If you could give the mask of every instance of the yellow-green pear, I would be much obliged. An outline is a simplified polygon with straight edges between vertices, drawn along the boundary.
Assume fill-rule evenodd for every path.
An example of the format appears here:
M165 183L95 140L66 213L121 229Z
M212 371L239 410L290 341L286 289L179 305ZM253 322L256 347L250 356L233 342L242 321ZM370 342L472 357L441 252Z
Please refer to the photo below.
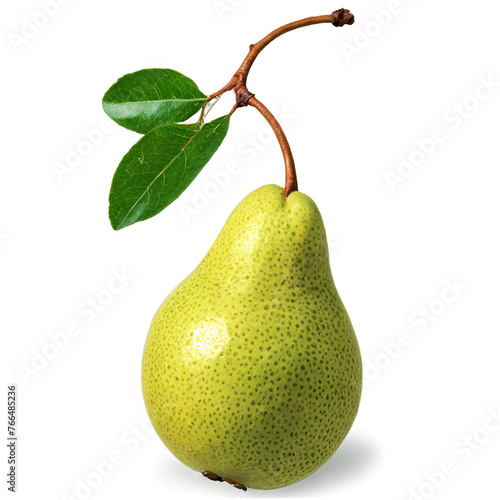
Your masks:
M317 206L308 196L294 190L286 199L277 185L266 185L249 194L235 209L203 261L164 301L152 321L143 354L142 385L146 407L153 426L164 443L179 460L192 469L228 479L247 487L265 489L282 487L305 478L329 459L347 435L356 416L361 396L362 372L360 352L353 328L332 279L325 228Z

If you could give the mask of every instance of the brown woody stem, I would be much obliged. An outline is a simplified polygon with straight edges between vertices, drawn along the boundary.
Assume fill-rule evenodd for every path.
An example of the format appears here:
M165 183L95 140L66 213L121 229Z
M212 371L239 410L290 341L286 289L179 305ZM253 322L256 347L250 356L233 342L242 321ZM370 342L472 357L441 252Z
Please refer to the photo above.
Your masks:
M257 109L268 122L271 126L276 135L276 136L281 147L286 169L286 181L284 191L285 198L292 192L298 190L297 180L294 160L289 143L281 126L272 113L266 108L264 104L254 97L251 97L248 102L249 105Z
M324 23L330 23L337 27L341 27L346 24L354 24L354 16L346 9L340 9L329 15L311 17L287 24L275 30L258 42L250 46L250 50L240 67L228 83L217 92L208 96L209 100L217 98L227 91L234 90L236 97L236 103L235 108L249 105L256 108L268 122L275 133L283 153L286 171L286 183L283 191L286 198L291 192L298 190L296 172L293 157L290 146L281 126L272 114L247 88L247 80L249 72L256 58L262 50L274 40L283 34L293 30L307 26Z

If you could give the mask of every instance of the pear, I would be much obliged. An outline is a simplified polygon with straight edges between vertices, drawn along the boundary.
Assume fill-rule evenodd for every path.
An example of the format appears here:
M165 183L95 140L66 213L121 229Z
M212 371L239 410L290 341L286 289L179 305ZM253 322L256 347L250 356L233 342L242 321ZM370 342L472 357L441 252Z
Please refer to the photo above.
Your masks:
M266 185L249 194L235 209L203 261L163 302L152 321L143 354L142 385L146 407L153 426L164 443L181 462L209 477L259 489L271 489L285 486L305 478L329 459L349 432L358 410L362 384L362 368L359 347L349 318L335 287L330 268L326 233L318 208L308 196L296 191L285 198L279 185Z

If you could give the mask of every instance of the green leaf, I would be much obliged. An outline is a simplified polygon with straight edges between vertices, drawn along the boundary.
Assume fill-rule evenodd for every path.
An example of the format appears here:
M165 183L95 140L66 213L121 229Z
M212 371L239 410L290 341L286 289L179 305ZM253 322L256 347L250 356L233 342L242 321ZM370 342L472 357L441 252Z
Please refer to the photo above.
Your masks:
M108 116L120 125L128 129L144 134L161 125L184 122L199 110L208 102L207 96L203 94L192 80L176 71L168 69L145 69L122 77L105 93L103 100L103 107Z
M200 123L189 125L166 125L155 128L138 141L123 158L116 171L111 185L109 215L112 226L116 230L121 229L141 220L145 220L159 213L177 198L186 189L217 150L225 137L228 129L230 119L229 114L207 123Z

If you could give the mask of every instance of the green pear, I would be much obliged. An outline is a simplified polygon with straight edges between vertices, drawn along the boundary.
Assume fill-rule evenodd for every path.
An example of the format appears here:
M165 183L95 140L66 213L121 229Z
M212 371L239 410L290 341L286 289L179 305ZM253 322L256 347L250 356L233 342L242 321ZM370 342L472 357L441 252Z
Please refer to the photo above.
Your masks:
M362 370L359 347L349 318L335 287L330 268L326 233L318 208L309 197L294 191L285 199L282 188L267 184L248 195L233 212L203 261L164 301L152 321L143 354L142 385L146 407L153 426L164 443L179 460L196 471L207 471L251 488L268 489L282 487L305 478L329 459L347 435L356 416L361 396Z

